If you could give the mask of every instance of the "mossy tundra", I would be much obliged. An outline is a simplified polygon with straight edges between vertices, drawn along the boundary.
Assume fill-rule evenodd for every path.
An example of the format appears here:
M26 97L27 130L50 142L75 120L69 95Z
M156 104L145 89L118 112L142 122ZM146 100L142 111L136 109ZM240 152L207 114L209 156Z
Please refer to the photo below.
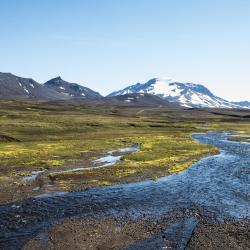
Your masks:
M199 144L191 138L192 133L213 130L232 130L241 133L250 134L250 120L246 112L236 111L193 110L161 107L153 109L149 107L120 107L105 105L98 105L73 102L46 102L24 101L0 101L0 125L1 131L0 144L0 186L4 192L0 197L0 202L19 199L46 191L44 187L51 179L56 190L79 190L89 187L157 178L184 170L203 156L218 153L217 149L211 146ZM140 150L131 154L125 155L119 163L105 168L93 169L75 172L67 172L52 174L56 171L80 167L90 167L92 161L104 155L108 151L133 145L136 143L140 145ZM33 191L35 183L21 183L21 176L28 176L33 170L46 170L39 180L39 191ZM10 141L1 140L1 138L14 138Z

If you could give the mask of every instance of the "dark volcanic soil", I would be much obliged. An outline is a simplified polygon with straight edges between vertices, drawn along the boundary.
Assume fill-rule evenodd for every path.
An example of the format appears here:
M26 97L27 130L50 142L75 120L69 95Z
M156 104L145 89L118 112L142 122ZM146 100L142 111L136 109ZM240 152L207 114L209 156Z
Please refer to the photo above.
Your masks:
M233 249L241 250L245 250L250 249L250 221L244 223L238 222L230 222L219 224L202 224L196 228L196 229L187 247L187 250L192 250L194 249L201 250L205 249L210 250Z
M170 219L157 221L149 220L131 220L127 221L120 219L108 219L98 220L87 218L85 219L70 219L56 225L52 228L49 234L42 233L27 243L23 250L47 249L65 250L72 249L81 249L92 250L97 249L101 250L110 249L157 249L154 241L150 247L147 239L156 238L162 239L164 243L167 243L164 237L164 230L172 225ZM192 238L187 244L187 250L200 249L198 250L209 249L213 250L226 249L234 249L245 250L250 249L250 222L243 223L230 221L232 222L219 223L212 224L210 223L200 222L194 231ZM137 246L142 243L143 248ZM167 249L178 249L173 247Z

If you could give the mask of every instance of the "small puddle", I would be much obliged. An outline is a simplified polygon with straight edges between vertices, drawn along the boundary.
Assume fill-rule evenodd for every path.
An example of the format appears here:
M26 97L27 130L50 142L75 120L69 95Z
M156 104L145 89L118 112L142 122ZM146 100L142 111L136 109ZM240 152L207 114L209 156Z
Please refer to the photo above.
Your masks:
M99 158L99 159L92 161L94 164L97 164L106 163L100 166L103 167L113 165L121 160L122 156L118 156L108 155L107 156Z
M117 152L124 153L129 153L136 152L139 148L139 144L135 144L131 146L132 147L121 148L117 150L113 150L108 152L108 154L112 154Z
M45 172L44 170L42 171L33 171L32 170L31 175L23 177L22 176L22 180L21 178L22 182L31 182L36 180L38 176Z
M139 144L135 144L130 147L122 148L115 150L109 151L107 155L96 160L92 161L92 163L97 164L95 165L105 163L102 165L98 167L101 167L110 166L115 164L120 161L121 161L122 157L127 154L135 152L139 150ZM115 155L118 154L121 153L121 155Z

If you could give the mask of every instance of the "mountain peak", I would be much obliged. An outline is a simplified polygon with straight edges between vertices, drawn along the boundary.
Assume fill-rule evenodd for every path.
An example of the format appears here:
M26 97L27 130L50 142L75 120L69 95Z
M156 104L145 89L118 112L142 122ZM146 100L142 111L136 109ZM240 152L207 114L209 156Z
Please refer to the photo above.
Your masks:
M56 82L63 81L63 79L59 76L56 77L51 79L47 82L55 83Z
M68 96L72 98L87 98L91 99L96 98L101 98L102 96L98 93L94 91L79 84L75 83L71 83L64 80L59 76L57 77L52 79L46 82L44 85L45 86L48 88L52 89L66 96Z
M157 77L152 79L155 80L157 82L167 82L165 83L175 82L175 80L174 80L170 77Z

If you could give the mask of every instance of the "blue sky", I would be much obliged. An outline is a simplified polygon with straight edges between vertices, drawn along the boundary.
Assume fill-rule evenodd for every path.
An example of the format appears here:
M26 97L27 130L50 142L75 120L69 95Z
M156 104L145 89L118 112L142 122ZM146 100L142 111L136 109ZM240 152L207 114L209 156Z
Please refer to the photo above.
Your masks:
M105 94L139 81L143 82L155 77L169 77L181 81L202 83L217 95L230 100L250 100L250 1L246 0L21 0L0 0L0 28L1 32L0 41L0 72L11 72L20 76L31 77L38 81L42 82L59 75L66 80L79 83Z

